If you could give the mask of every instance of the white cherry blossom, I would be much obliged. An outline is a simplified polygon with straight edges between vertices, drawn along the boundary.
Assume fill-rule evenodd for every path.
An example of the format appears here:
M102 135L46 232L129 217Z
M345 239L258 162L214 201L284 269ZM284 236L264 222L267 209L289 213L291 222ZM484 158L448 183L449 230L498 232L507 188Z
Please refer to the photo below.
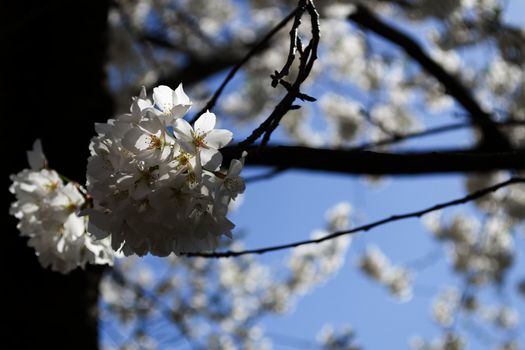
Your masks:
M222 156L218 150L228 144L232 139L232 134L229 130L221 129L214 129L216 122L216 115L207 111L198 118L195 123L193 128L188 122L183 119L176 120L174 126L174 133L182 148L187 152L193 155L200 154L202 165L209 170L216 170L222 162Z
M159 86L153 89L153 101L155 110L159 111L163 117L163 121L168 125L170 125L177 119L183 117L192 105L192 103L187 95L184 93L182 85L181 83L174 91L170 87L163 85Z
M181 117L192 103L179 86L175 91L165 86L154 88L153 104L143 91L133 101L130 114L124 114L97 126L98 136L94 138L90 147L92 155L88 162L88 189L93 198L93 207L85 211L90 216L89 229L100 238L111 236L113 248L127 255L151 253L158 256L215 249L222 234L230 238L234 224L226 218L230 202L240 193L244 191L244 182L240 176L244 160L233 160L226 175L220 171L222 156L218 150L232 140L232 134L229 130L215 129L216 116L207 111L192 126Z
M86 263L95 264L112 264L113 256L108 239L98 241L86 230L87 224L87 217L78 217L78 213L85 202L84 197L79 190L79 185L70 182L65 184L55 170L43 168L47 164L39 139L34 143L34 149L28 152L28 159L32 169L25 169L19 173L11 176L12 184L9 190L18 198L11 206L10 213L20 220L17 226L23 236L29 237L28 246L33 247L41 265L63 273L67 273L79 266L84 268Z

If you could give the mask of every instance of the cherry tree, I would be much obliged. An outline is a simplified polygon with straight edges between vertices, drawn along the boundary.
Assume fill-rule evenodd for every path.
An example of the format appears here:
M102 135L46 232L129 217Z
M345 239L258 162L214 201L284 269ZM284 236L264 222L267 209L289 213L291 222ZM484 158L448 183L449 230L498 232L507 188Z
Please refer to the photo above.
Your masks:
M407 340L414 349L465 349L474 338L485 337L487 348L518 349L524 345L518 307L503 296L513 293L525 298L525 276L517 265L524 237L525 199L525 72L525 30L506 21L506 1L470 0L278 1L118 0L109 2L45 3L7 6L6 33L9 67L3 96L17 113L8 119L8 140L3 148L10 189L6 263L8 344L13 347L96 348L194 348L201 349L271 348L277 342L262 326L267 316L289 312L300 298L337 274L354 242L375 228L411 218L421 218L421 225L440 245L459 284L451 282L430 300L431 317L441 330L439 339L427 339L407 333ZM250 184L276 178L296 169L361 177L370 189L387 185L390 177L456 173L464 181L464 194L401 213L392 202L391 216L365 222L358 220L359 204L347 200L325 210L326 225L283 244L245 245L231 215L250 192ZM389 258L378 244L368 244L353 266L398 302L409 302L416 294L417 268ZM361 349L358 327L328 324L316 335L301 340L303 345L326 349ZM258 258L277 251L288 254L276 267ZM243 176L243 168L266 168L256 175ZM163 257L153 265L143 262L147 254ZM510 271L521 273L521 281L508 281ZM475 334L464 324L479 323ZM445 136L463 129L462 138ZM491 290L500 293L498 298L485 297ZM461 205L470 211L455 210Z

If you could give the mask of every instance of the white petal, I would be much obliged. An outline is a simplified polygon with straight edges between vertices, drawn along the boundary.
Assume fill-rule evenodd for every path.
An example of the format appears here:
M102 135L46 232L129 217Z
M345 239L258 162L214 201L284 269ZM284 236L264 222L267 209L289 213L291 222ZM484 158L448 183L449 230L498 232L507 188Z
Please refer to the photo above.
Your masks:
M175 106L180 105L191 106L192 104L188 96L184 93L182 83L178 85L173 94L173 105Z
M153 97L154 103L161 111L165 112L170 110L173 106L173 90L167 86L162 85L153 89Z
M195 159L194 157L194 161L190 161L190 164L191 162L193 168L193 172L195 176L196 181L199 183L201 183L202 179L202 163L199 152L198 154L197 152Z
M179 144L184 151L190 154L194 155L197 153L197 149L193 142L191 141L180 140L179 143Z
M150 146L152 139L150 135L142 130L138 128L132 128L127 132L122 140L122 145L127 149L132 152L136 153L142 151L147 150Z
M164 127L161 121L157 118L153 118L149 120L146 120L140 123L140 127L152 134L154 134L159 137L164 129Z
M27 155L29 164L32 170L40 170L44 168L46 164L46 159L43 153L40 139L36 139L33 145L33 150L29 151L27 151Z
M228 176L239 176L243 166L242 162L236 159L232 159L228 172Z
M201 163L205 169L212 171L217 170L220 166L222 162L222 154L218 151L214 149L202 149L200 154L201 158Z
M214 130L211 130L205 138L204 141L208 146L212 148L219 149L227 145L232 139L233 135L231 131L224 129L218 129Z
M170 113L172 118L175 119L181 118L184 116L191 106L192 105L177 105L172 108Z
M193 138L192 133L193 133L193 129L189 123L186 120L182 119L177 119L174 124L173 130L175 137L181 141L190 142L192 142Z
M72 238L76 238L81 237L84 233L86 229L85 222L83 218L80 218L74 214L71 214L68 218L64 224L64 235L66 235Z
M194 125L196 133L206 133L212 130L215 126L216 122L216 118L215 114L211 113L207 111L207 112L201 115L197 120Z
M144 110L148 108L153 107L153 106L150 100L148 99L138 99L137 102L138 105L141 110Z
M142 86L139 94L139 98L141 99L145 99L147 98L147 94L145 86Z

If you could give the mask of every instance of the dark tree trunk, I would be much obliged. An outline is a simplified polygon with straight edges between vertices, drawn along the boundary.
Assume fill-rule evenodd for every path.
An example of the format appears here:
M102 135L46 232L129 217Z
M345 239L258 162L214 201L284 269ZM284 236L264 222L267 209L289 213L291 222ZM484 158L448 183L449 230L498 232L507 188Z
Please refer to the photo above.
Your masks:
M3 349L94 349L98 347L97 302L101 268L78 270L68 276L42 269L38 263L33 250L26 247L26 240L19 238L15 220L7 215L9 205L13 198L8 192L9 175L27 167L25 152L36 138L42 138L44 150L52 167L64 174L81 182L85 180L85 171L89 140L94 133L93 122L107 119L111 114L111 103L105 87L104 63L105 59L107 19L109 1L95 0L59 1L13 1L3 4L0 17L1 59L2 157L3 224L2 275L2 332L6 332L0 340Z

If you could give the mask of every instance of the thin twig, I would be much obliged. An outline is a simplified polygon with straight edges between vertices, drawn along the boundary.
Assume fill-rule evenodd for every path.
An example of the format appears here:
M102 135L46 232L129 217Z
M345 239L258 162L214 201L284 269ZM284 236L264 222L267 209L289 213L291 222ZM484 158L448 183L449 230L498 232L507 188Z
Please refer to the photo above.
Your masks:
M461 198L438 204L425 209L403 214L396 215L348 230L337 231L317 239L306 240L280 245L256 249L237 251L211 252L209 253L185 253L184 256L191 257L220 258L235 257L250 254L259 254L298 247L303 245L316 244L342 236L352 234L363 231L368 231L374 228L385 224L410 218L417 218L431 212L443 209L448 207L466 203L475 200L509 185L519 183L525 183L525 178L519 177L513 177L505 181L478 191L469 194Z
M298 36L298 29L301 23L301 17L305 10L306 3L304 0L300 0L295 12L294 21L292 28L289 33L290 38L289 49L289 54L286 62L280 72L275 71L274 75L272 77L272 87L276 87L281 79L288 76L290 68L293 63L295 59L295 56L300 39Z
M463 123L453 123L449 124L426 129L422 131L416 131L402 134L392 135L390 137L383 139L379 141L364 143L358 146L349 149L356 150L361 150L372 149L377 147L389 145L401 142L410 139L428 136L470 127L472 125L469 123ZM525 126L525 121L513 120L509 120L507 121L499 122L495 122L496 127L519 126Z
M401 134L400 134L395 131L390 129L386 126L385 126L383 122L376 120L374 120L368 111L369 110L361 109L361 113L364 117L367 122L371 125L378 128L380 131L387 135L390 139L394 139L396 140L402 138Z
M301 93L300 88L302 83L306 80L310 73L317 58L317 50L320 39L320 34L319 15L312 1L313 0L300 0L298 8L300 11L294 23L294 27L300 25L300 17L306 9L310 17L312 29L311 28L312 36L309 43L303 50L300 39L293 34L295 32L293 27L290 36L291 44L287 62L280 72L275 72L272 76L272 86L283 85L288 92L276 106L272 112L260 126L255 129L247 138L238 144L239 149L245 149L264 135L260 148L264 148L268 142L272 133L276 129L284 115L289 111L298 108L293 105L296 98L311 101L316 100L305 94ZM293 83L289 83L283 80L289 72L289 67L295 58L296 51L300 54L298 73Z
M244 57L244 58L235 65L230 71L219 87L211 98L205 106L198 112L195 115L192 119L192 123L203 113L207 111L212 109L220 96L225 87L243 65L265 46L270 39L288 23L291 19L295 17L299 10L300 9L296 8L288 15L260 40L258 44L251 49Z

